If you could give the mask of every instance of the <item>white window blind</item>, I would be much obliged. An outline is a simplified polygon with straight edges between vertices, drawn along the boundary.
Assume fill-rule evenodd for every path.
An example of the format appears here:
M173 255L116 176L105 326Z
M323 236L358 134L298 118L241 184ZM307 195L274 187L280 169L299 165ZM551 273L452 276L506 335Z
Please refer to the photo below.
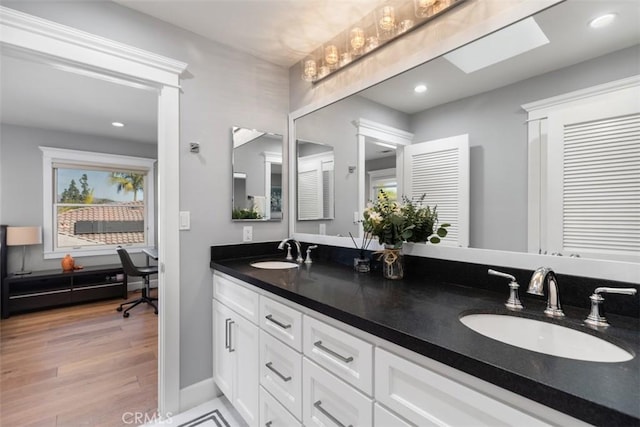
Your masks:
M448 236L441 243L465 247L468 246L469 232L469 155L468 134L454 137L414 144L405 147L405 177L404 186L407 196L417 201L425 193L425 203L432 207L437 206L438 219L440 223L449 223Z
M593 250L615 254L640 254L640 113L623 116L566 125L564 129L563 208L563 245L565 250L578 253Z

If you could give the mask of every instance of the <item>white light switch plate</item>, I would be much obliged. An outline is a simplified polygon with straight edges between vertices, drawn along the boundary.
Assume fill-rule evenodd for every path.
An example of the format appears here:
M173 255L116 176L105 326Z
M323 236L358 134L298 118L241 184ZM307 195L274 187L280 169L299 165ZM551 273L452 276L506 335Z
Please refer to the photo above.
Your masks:
M179 230L190 230L190 212L188 211L180 211L179 216Z

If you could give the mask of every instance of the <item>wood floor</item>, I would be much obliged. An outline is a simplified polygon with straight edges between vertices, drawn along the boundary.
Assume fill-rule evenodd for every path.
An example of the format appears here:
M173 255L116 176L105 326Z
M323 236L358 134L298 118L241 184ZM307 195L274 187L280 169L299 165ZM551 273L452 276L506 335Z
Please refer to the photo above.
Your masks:
M150 306L143 304L133 309L129 318L124 318L115 309L124 299L113 300L11 316L0 321L0 427L53 426L111 426L132 425L133 413L155 414L157 406L157 317Z

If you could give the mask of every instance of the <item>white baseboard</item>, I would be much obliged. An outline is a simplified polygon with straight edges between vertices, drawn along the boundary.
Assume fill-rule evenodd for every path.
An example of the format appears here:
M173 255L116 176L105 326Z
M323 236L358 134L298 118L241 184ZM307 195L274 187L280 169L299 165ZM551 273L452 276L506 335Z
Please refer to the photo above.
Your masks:
M209 378L181 389L180 392L180 412L183 412L210 400L214 399L222 394L212 378Z

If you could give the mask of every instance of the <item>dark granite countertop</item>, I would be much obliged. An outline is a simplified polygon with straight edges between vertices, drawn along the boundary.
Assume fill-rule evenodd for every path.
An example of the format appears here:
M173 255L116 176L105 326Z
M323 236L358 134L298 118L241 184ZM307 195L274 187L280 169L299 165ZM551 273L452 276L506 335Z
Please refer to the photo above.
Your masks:
M586 328L582 322L588 313L583 309L563 305L567 317L559 321L546 318L542 313L545 303L540 300L526 300L524 310L516 314L505 309L504 304L509 291L506 286L503 294L428 278L406 278L400 281L384 280L378 271L360 275L345 265L320 261L288 270L265 270L251 267L250 262L260 259L277 259L261 257L211 261L211 267L277 295L411 350L592 424L611 426L640 426L640 364L638 356L627 362L613 363L586 362L551 356L522 349L487 338L469 329L459 321L460 314L472 311L500 313L543 319L599 336L620 345L636 355L640 354L640 326L637 318L607 315L612 326L603 332Z

